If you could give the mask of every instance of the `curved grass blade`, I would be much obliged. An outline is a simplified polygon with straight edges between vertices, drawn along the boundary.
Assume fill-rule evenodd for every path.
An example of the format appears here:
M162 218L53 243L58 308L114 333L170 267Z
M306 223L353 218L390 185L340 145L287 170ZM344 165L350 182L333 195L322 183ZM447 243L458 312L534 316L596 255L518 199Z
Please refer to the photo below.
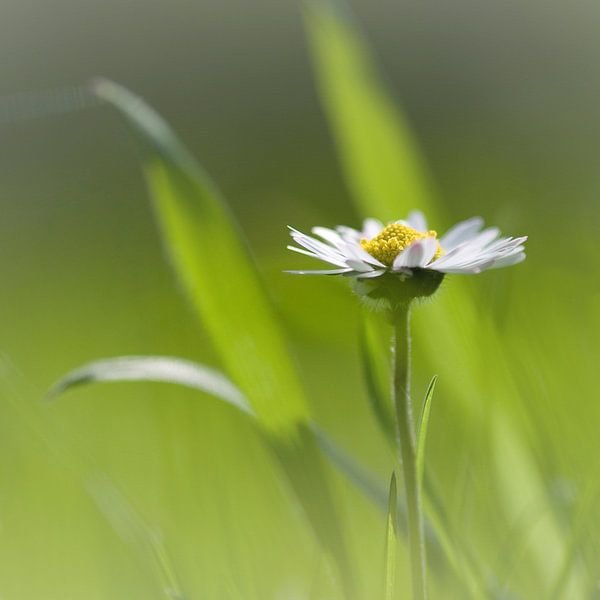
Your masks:
M430 382L426 392L422 408L418 431L416 459L417 475L418 485L422 487L423 481L424 465L426 441L431 407L431 403L438 376L434 375Z
M566 588L569 582L570 575L579 569L582 556L583 543L585 536L589 534L589 523L593 520L593 516L600 502L600 484L597 480L592 482L580 496L579 505L574 515L569 542L560 568L557 573L555 581L548 596L548 600L560 600L568 594ZM590 582L588 576L588 588L594 587L595 583Z
M395 596L397 555L398 531L398 526L397 505L398 507L396 476L392 472L389 489L388 512L387 519L386 540L385 563L385 580L384 596L385 600L394 600Z
M429 188L422 163L413 141L409 126L381 86L370 54L348 12L340 10L340 3L323 0L306 3L305 18L311 52L322 101L330 123L344 172L355 201L364 215L376 214L382 220L396 220L401 212L414 206L429 210Z
M490 592L478 565L472 556L457 544L457 537L452 530L449 523L433 481L429 476L425 480L426 499L428 503L428 510L425 516L425 534L427 538L429 562L434 570L443 569L447 561L457 575L466 597L488 597ZM337 469L384 514L389 506L389 496L384 484L370 471L362 466L350 455L313 422L311 429L322 452ZM400 500L397 515L398 532L407 536L406 505Z
M115 83L102 80L94 84L95 93L118 109L139 137L145 150L144 170L167 252L192 304L205 326L224 364L226 371L248 400L267 441L278 460L318 539L336 561L348 598L354 597L353 573L337 511L332 498L326 465L313 436L307 429L309 418L308 406L282 333L252 260L225 202L208 176L162 118L142 100Z
M179 358L159 356L125 356L91 362L69 373L50 388L47 394L47 399L52 399L74 387L86 384L102 382L148 381L176 384L209 393L248 414L253 415L252 409L243 395L224 375L214 369Z
M385 487L377 477L362 466L314 423L312 423L310 427L322 453L327 457L331 464L359 489L369 500L381 510L385 512L387 505L386 497L387 493Z
M362 217L376 216L384 220L395 220L410 208L419 208L435 218L440 212L433 199L432 187L409 128L401 112L395 107L379 77L370 52L355 23L345 8L344 1L316 0L308 5L305 22L322 103L335 138L339 157L354 204ZM461 405L456 407L462 421L478 418L478 406L473 399L478 398L479 390L473 382L478 382L480 358L469 351L469 341L477 337L479 321L476 307L460 286L454 286L452 300L456 306L437 303L428 308L427 329L421 329L417 320L415 329L425 351L432 357L442 357L436 362L437 368L448 374L448 384ZM460 548L460 540L446 535L450 529L446 521L446 528L439 531L439 537L453 542L443 546L454 555L447 557L467 590L476 589L472 582L480 579L477 568L459 568L469 553L467 548ZM453 377L452 366L446 366L460 363L470 370L461 380ZM436 527L443 527L445 522L438 511L431 523ZM443 360L443 356L461 354L453 363ZM432 492L426 484L426 497ZM466 576L466 571L474 573L473 577ZM485 589L485 581L478 588Z
M539 591L546 597L551 597L555 579L568 556L569 546L564 537L561 524L552 509L544 487L544 482L532 456L528 450L522 436L512 420L504 413L497 410L493 420L492 438L495 467L497 472L498 492L504 500L504 508L510 521L514 523L523 515L534 515L526 520L527 527L519 529L521 535L526 535L528 554L522 558L517 566L522 569L524 565L538 573L538 580L544 582L544 588ZM585 575L576 563L564 583L564 598L586 598L587 583Z
M97 475L88 479L86 489L100 510L116 532L124 541L137 549L140 555L147 560L159 581L164 597L168 600L186 600L176 574L160 533L148 525L126 499L117 489L108 477L101 475Z
M121 111L141 139L145 150L144 169L167 252L190 300L208 331L230 376L247 397L262 425L270 431L291 434L297 423L307 420L309 411L285 341L248 251L223 199L207 175L161 117L142 100L115 83L102 80L94 84L95 93Z

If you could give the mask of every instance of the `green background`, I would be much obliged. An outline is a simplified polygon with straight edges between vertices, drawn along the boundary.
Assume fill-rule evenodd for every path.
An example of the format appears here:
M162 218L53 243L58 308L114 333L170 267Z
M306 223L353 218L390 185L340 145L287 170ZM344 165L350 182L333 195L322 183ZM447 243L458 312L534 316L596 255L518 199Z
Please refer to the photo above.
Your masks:
M73 391L52 405L42 403L43 392L65 372L91 359L124 354L176 355L219 366L206 334L186 303L164 257L141 175L137 148L121 121L106 108L1 123L0 182L0 333L2 401L0 405L0 597L8 599L165 598L146 545L134 535L138 517L162 535L182 588L188 598L328 598L333 594L324 559L257 434L233 411L190 391L157 384L115 384ZM558 530L587 581L586 598L598 577L597 453L600 412L596 405L600 292L597 243L600 228L598 155L600 151L599 7L594 2L514 1L490 4L472 1L407 3L380 1L351 3L386 74L389 89L403 107L422 150L447 221L430 225L441 231L455 220L479 214L509 234L529 234L527 262L517 268L482 275L466 281L482 321L481 338L456 341L487 365L474 383L456 363L452 383L442 372L433 407L427 462L442 482L445 504L467 545L494 567L500 592L508 581L516 597L542 597L538 583L553 569ZM222 188L245 233L288 333L316 421L363 463L387 479L391 468L384 442L369 411L356 348L358 304L341 281L287 276L281 270L311 264L285 250L288 223L306 231L313 225L358 224L315 90L299 6L293 2L235 0L98 2L4 0L0 12L1 95L78 85L99 74L112 78L142 95L165 117ZM339 477L332 475L364 597L380 586L385 522L379 512ZM463 427L452 405L458 387L469 397L486 424L500 403L520 441L499 446L486 428ZM436 331L431 330L428 349L416 345L415 395L420 398L431 375L453 359L451 346L435 353ZM108 477L139 517L97 503ZM539 489L548 499L553 525L535 499ZM439 294L452 297L455 278L448 278ZM419 326L427 328L428 304L419 309ZM529 494L531 505L513 502ZM502 365L493 349L502 345Z

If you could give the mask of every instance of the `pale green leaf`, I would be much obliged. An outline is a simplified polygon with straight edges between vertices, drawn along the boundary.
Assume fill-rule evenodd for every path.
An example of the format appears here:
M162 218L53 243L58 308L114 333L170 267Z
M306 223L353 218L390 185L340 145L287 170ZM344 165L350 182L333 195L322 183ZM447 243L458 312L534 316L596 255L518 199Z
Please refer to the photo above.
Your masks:
M380 83L370 54L349 14L341 10L338 2L320 1L308 3L306 13L306 25L321 98L331 126L346 179L355 201L363 214L375 216L385 220L396 220L405 212L415 206L430 210L430 192L423 164L415 147L412 134L405 118L394 105Z
M395 432L394 417L391 402L382 385L383 378L380 367L386 360L381 354L382 347L378 333L374 328L371 315L364 314L360 324L359 335L359 350L368 398L373 412L382 430L390 442L395 446ZM389 373L386 374L389 379Z
M426 443L431 406L432 399L438 377L434 375L428 386L423 403L418 430L417 442L416 461L418 486L422 487L423 481L425 454Z
M249 414L253 414L250 406L240 390L218 371L180 358L157 356L125 356L94 361L72 371L51 387L46 397L51 399L74 387L90 383L107 382L144 381L161 382L181 385L208 393Z
M229 375L247 397L262 425L269 430L280 433L293 431L296 424L307 419L308 409L286 344L270 304L242 238L223 199L210 179L160 116L139 98L114 83L103 80L93 86L96 94L120 110L142 140L145 149L144 168L167 251L186 292L208 331Z
M459 545L459 536L454 533L431 481L426 481L428 505L429 509L425 517L425 531L428 549L428 560L433 570L442 570L448 562L463 585L466 594L474 596L488 594L486 584L475 559ZM359 463L343 448L315 424L311 424L311 429L322 452L337 469L384 514L389 507L388 491L378 477ZM397 521L398 530L402 535L407 536L406 504L401 499L398 505Z
M374 475L368 470L363 467L351 456L314 423L311 423L311 430L315 437L321 451L327 458L330 462L335 467L381 510L385 512L387 505L387 492L384 484Z
M102 474L97 474L88 478L86 482L86 489L91 497L119 537L136 550L139 555L150 568L157 579L163 596L167 600L186 600L161 534L158 530L148 525L131 504L115 486L109 478Z
M385 568L385 589L384 596L385 600L394 600L395 596L396 576L396 570L398 558L397 554L398 534L398 526L397 505L398 507L396 476L392 472L389 489L388 509L386 535Z
M121 111L140 139L145 150L144 169L167 252L190 300L206 328L221 358L227 373L249 401L270 447L277 457L317 536L329 555L335 558L347 596L353 596L353 573L338 515L330 490L325 462L307 426L309 411L290 353L247 248L226 204L213 183L162 118L141 99L114 83L102 80L94 84L95 93Z

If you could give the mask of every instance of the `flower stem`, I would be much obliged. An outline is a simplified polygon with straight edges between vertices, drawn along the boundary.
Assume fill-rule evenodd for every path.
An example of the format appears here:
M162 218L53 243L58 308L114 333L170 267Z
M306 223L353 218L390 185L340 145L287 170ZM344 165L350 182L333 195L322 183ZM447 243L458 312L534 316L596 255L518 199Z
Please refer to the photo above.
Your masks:
M408 303L396 308L393 314L394 335L393 344L393 384L392 395L396 416L396 428L407 503L407 512L413 595L413 600L427 600L425 547L423 531L423 521L421 500L416 467L416 448L412 404L410 393L410 307Z

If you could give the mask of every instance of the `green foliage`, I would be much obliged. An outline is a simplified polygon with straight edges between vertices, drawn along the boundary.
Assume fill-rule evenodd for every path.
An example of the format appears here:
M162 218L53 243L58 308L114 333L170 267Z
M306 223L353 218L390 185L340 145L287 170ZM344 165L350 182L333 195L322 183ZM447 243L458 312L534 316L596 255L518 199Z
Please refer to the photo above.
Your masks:
M308 411L287 347L268 300L240 235L223 200L214 185L162 119L147 105L123 88L111 82L101 80L94 85L95 92L120 110L141 138L144 150L144 168L167 251L192 304L208 330L228 373L248 398L263 426L270 430L289 434L299 422L306 420Z
M337 564L342 586L350 598L355 594L352 571L345 541L327 478L326 466L308 423L308 408L280 328L251 258L226 204L208 177L158 114L141 100L117 84L101 79L94 84L95 93L119 109L140 138L144 152L144 169L167 252L192 304L208 330L228 373L241 389L255 412L265 440L281 466L318 539ZM81 371L66 380L81 378ZM83 367L84 377L89 377L89 370Z
M422 162L416 152L408 124L380 85L368 50L361 37L357 35L351 15L340 9L341 3L327 1L307 3L306 15L307 31L314 61L318 84L350 190L361 213L376 214L380 219L395 220L401 210L416 206L429 210L429 187Z
M389 392L384 386L389 386L391 375L385 367L390 361L386 353L386 347L381 344L381 334L377 327L377 321L366 311L362 316L359 328L359 349L363 375L367 392L367 397L370 402L373 412L383 433L385 434L394 449L396 445L396 435L393 414Z
M2 185L8 201L3 219L2 349L16 357L28 381L0 355L0 596L17 600L235 598L371 599L383 587L389 599L394 577L398 593L408 580L404 496L384 483L395 463L390 449L394 435L387 392L389 332L376 316L368 316L356 349L356 299L331 280L293 280L276 274L293 260L285 258L281 190L290 186L287 161L267 159L273 189L238 190L240 214L261 244L256 246L293 338L289 341L222 195L162 119L144 103L117 85L101 80L93 89L122 112L141 142L144 170L167 254L201 327L196 329L171 288L148 222L135 178L117 170L130 159L116 132L87 131L81 124L102 118L95 111L60 120L60 127L97 138L98 177L107 176L100 188L68 190L59 169L55 186L43 173L24 188L53 206L50 220L12 199L10 177L22 178L18 168ZM599 473L595 458L599 418L595 376L599 355L598 258L588 230L596 213L562 215L564 196L542 179L473 155L464 158L465 173L449 172L457 164L433 153L445 185L443 205L437 197L408 122L380 80L373 55L353 18L339 2L313 2L306 10L306 24L323 104L357 214L396 219L412 208L422 208L437 229L476 210L492 221L536 232L529 261L509 273L491 273L467 282L448 276L434 299L414 310L414 399L423 399L418 455L426 506L426 528L432 599L500 598L591 598L595 593L600 557ZM38 402L49 382L71 365L114 352L190 355L195 362L155 356L132 356L89 363L58 383L53 395L73 389L58 402ZM326 196L327 176L308 162L297 165L298 177L315 193L314 204ZM549 197L541 224L528 196L505 196L504 182ZM465 139L447 140L451 148L481 147L461 118L456 123ZM440 373L442 385L435 392L435 417L429 419L434 381L423 395L430 373ZM587 194L594 182L576 180L568 192ZM247 206L260 194L260 224ZM104 140L115 172L104 173ZM569 240L569 253L553 252L559 241ZM199 392L215 396L219 402L198 402ZM14 217L24 219L15 236L11 231ZM219 363L225 374L197 362ZM302 368L302 384L288 342ZM330 556L345 575L342 585ZM82 385L113 380L113 386ZM104 184L117 199L109 204Z
M397 507L398 503L397 488L395 473L393 473L390 480L386 535L385 554L385 577L384 596L385 600L393 600L396 596L396 577L398 557L397 556L398 534L398 524Z
M419 484L422 487L425 461L425 453L426 443L431 407L431 403L437 380L437 376L434 376L430 382L426 392L424 400L417 430L417 443L416 454L417 476Z
M149 356L128 356L95 361L79 368L66 375L49 390L47 397L53 399L69 389L80 385L101 382L147 381L177 384L205 392L249 414L253 413L245 398L237 388L218 371L180 358Z
M356 207L361 215L391 220L400 218L411 209L420 208L430 217L438 218L446 212L432 195L430 183L404 117L393 105L384 87L379 81L371 55L353 20L340 4L326 1L311 4L307 14L307 28L322 99L337 145L341 165ZM479 311L472 296L456 281L450 293L439 294L432 305L422 309L423 316L416 321L416 344L447 383L453 407L443 413L446 427L452 434L473 442L481 439L481 432L489 427L489 414L483 413L482 394L486 393L485 381L492 363L496 371L496 386L490 395L499 419L510 419L503 399L519 397L512 374L505 368L506 358L494 323ZM497 572L482 583L472 559L465 559L472 554L465 546L465 538L450 541L447 531L459 532L450 522L438 531L450 563L473 595L496 588L501 575ZM432 485L437 489L439 483L426 485L429 511L439 526L442 513L452 520L453 509L448 507L444 496L432 495ZM564 555L566 544L564 533L549 520L542 525L545 532L540 539L551 539L558 555ZM533 477L520 479L521 494L543 497ZM505 513L510 523L517 517L513 507L492 496L485 499ZM521 560L535 570L541 559L535 544ZM447 486L453 481L456 465L446 463L442 472ZM483 456L480 461L473 462L469 468L490 475L489 467ZM517 458L500 455L496 458L508 472ZM488 557L489 563L483 570L493 574L495 558ZM372 404L381 423L381 402ZM517 441L520 433L512 427L509 435ZM427 401L423 413L428 414L429 407ZM513 488L510 498L519 495ZM440 501L446 506L440 513Z

